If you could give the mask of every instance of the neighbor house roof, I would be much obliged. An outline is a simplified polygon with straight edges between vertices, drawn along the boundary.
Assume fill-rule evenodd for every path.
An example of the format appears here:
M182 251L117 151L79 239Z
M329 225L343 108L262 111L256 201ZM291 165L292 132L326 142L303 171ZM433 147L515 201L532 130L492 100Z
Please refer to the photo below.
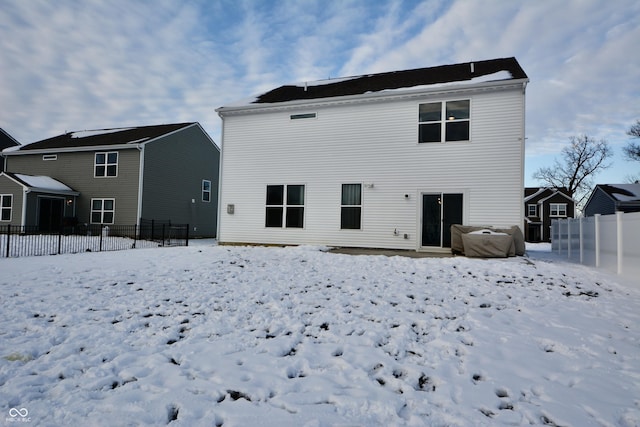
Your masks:
M7 172L0 173L0 175L5 175L20 185L32 191L47 193L74 195L78 195L80 194L61 182L48 176L37 176L22 174Z
M1 151L6 148L10 147L19 146L19 142L3 129L1 127L0 130L0 151Z
M557 194L559 194L563 196L569 200L575 202L575 200L568 194L568 190L563 187L526 187L525 190L525 195L524 202L535 201L538 203L543 202Z
M196 123L179 123L177 124L168 124L148 126L76 131L70 132L50 138L16 147L9 148L2 153L5 154L17 154L31 151L40 150L63 149L68 150L97 147L114 146L125 146L130 145L134 147L138 144L144 143L186 127L190 126Z
M631 184L602 184L595 186L600 189L612 199L618 202L640 202L640 183L635 183Z
M334 79L306 82L290 85L284 85L259 95L254 98L220 108L216 111L245 106L265 104L282 103L292 101L323 99L337 97L368 94L403 89L415 89L423 87L435 87L455 83L478 83L490 81L529 79L514 57L506 58L478 61L424 68L364 75Z

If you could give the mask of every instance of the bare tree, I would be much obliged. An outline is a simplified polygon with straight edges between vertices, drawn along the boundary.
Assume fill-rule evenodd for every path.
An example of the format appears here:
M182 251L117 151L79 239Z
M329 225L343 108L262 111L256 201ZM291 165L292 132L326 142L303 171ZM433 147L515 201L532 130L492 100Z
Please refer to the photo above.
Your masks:
M625 155L629 160L640 161L640 143L635 142L631 141L623 149ZM630 137L631 136L635 138L640 138L640 120L637 120L635 124L631 126L627 133Z
M597 173L611 166L607 161L613 154L608 142L603 139L597 140L586 135L570 137L570 145L564 147L561 153L562 161L556 159L553 166L540 168L534 173L533 178L538 180L551 187L565 187L571 196L581 205L592 188L592 177Z

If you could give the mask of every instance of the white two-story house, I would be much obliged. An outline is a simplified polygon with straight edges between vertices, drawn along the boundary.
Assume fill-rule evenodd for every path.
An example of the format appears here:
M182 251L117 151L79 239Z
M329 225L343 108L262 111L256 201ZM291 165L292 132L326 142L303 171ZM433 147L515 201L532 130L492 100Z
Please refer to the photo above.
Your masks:
M450 225L455 224L506 227L517 225L522 227L523 208L525 125L525 90L529 79L514 57L285 85L248 100L216 109L223 122L220 207L218 238L221 244L301 244L417 250L436 250L450 247Z

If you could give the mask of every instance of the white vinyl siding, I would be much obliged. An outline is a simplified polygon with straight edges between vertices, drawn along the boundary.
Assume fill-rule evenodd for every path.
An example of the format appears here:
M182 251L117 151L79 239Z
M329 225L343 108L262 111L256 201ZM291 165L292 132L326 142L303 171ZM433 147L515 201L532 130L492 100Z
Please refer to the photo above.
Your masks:
M464 224L507 226L520 225L524 216L523 192L524 130L524 96L521 85L516 89L465 95L429 97L379 102L315 106L316 119L291 121L290 116L298 111L280 111L266 110L259 113L228 115L223 120L224 141L221 187L221 206L234 205L234 215L221 213L219 241L281 244L316 244L413 249L419 248L420 232L421 194L427 192L464 193ZM420 103L471 99L470 142L450 144L417 144L418 132L416 113ZM305 229L274 230L264 227L265 192L264 183L306 182ZM345 183L363 183L361 229L357 234L341 230L341 185Z

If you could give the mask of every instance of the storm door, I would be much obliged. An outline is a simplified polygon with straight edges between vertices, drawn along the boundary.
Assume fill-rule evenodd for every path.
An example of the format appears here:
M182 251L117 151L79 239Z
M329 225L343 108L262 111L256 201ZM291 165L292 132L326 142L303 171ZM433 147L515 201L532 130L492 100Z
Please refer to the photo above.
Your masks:
M422 233L421 246L426 247L451 247L451 241L450 226L453 224L462 224L463 216L463 195L458 193L435 193L431 194L423 194L422 199Z

